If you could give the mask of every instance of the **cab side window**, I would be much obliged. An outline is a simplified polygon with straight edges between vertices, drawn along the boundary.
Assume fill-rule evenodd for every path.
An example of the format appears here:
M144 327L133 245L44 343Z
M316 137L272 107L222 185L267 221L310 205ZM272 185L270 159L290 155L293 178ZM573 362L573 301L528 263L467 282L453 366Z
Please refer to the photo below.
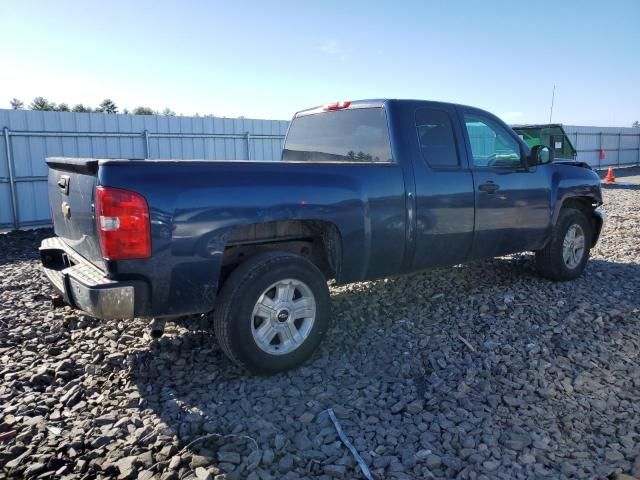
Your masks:
M465 125L468 133L472 152L474 167L515 168L522 167L520 146L516 140L507 132L505 128L489 118L475 114L464 114Z
M444 111L430 108L421 108L416 111L415 117L416 129L421 152L425 161L432 167L459 167L459 158L452 124L448 114Z

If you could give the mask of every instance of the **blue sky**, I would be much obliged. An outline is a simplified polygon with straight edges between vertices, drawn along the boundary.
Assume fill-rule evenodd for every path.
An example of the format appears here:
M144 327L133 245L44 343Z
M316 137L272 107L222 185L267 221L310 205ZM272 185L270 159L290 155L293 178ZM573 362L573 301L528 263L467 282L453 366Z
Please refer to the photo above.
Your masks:
M167 106L181 114L210 113L221 116L287 119L297 110L337 100L386 97L431 99L470 104L492 111L511 123L548 122L552 87L557 86L553 120L573 125L628 126L640 117L640 0L510 1L277 1L56 1L0 0L3 19L0 35L0 108L7 108L13 96L28 102L39 94L54 102L97 104L108 96L122 108L144 105L160 110Z

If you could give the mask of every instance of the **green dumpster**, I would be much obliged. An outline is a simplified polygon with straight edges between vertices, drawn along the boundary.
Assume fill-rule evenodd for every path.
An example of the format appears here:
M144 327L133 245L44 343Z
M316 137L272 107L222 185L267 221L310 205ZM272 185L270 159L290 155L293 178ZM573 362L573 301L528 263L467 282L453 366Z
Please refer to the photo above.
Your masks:
M529 147L537 145L544 145L549 147L554 150L555 158L561 160L575 160L577 153L561 124L546 124L544 125L518 125L512 126L513 130L526 142Z

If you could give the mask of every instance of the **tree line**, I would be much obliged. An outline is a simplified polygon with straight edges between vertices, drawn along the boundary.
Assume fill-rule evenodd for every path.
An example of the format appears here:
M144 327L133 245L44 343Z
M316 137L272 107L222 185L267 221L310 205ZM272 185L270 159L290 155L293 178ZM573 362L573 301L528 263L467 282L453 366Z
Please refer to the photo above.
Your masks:
M113 100L107 98L101 102L99 106L95 108L80 103L71 107L65 103L56 104L55 102L51 102L43 97L39 96L34 98L26 108L32 110L41 111L52 111L90 113L123 114L146 115L153 115L176 116L176 112L169 108L166 108L160 112L144 106L139 106L130 111L126 107L119 113L118 107ZM25 109L24 102L14 97L10 102L11 108L15 110L20 110ZM640 128L640 121L634 121L631 126L634 128ZM213 117L211 114L203 116L208 117ZM198 117L200 116L197 112L194 116Z
M54 111L67 112L96 113L116 114L120 113L124 114L145 115L154 115L175 116L176 112L169 108L165 108L161 113L146 106L139 106L130 111L126 107L120 112L118 107L114 101L108 98L102 101L99 106L94 108L81 103L76 104L71 107L66 103L61 103L57 104L43 97L39 96L33 99L26 109L38 111ZM15 110L20 110L25 109L25 105L23 101L14 97L10 102L11 108Z

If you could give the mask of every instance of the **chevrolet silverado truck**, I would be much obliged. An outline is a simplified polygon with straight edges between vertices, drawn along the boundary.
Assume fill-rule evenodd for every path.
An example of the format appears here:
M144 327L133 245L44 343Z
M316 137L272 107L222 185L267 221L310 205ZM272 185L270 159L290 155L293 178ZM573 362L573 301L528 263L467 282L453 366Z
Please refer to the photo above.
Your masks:
M329 278L341 285L525 251L534 251L539 274L554 281L572 280L581 275L604 222L599 177L586 165L576 161L554 162L553 151L539 144L531 148L499 118L480 109L453 104L412 100L367 100L332 104L297 112L289 127L280 162L48 158L48 187L55 237L44 240L40 248L44 271L69 304L99 318L167 318L211 312L213 327L221 347L231 360L255 373L271 373L293 368L307 359L319 344L330 323Z

